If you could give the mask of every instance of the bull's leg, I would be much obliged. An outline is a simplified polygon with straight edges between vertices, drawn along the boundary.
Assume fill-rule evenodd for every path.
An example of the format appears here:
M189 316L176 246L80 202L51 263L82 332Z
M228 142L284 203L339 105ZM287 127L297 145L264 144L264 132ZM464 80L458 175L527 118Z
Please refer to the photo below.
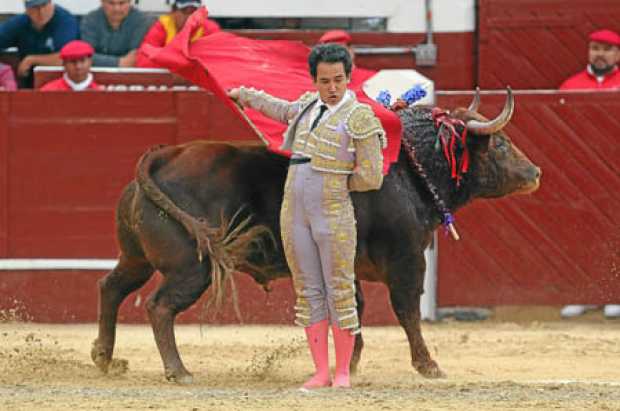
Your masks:
M350 366L350 370L351 374L355 374L361 358L361 354L364 344L362 335L362 331L356 335L354 350L351 361ZM362 319L364 308L364 300L360 282L361 281L357 280L355 282L356 291L357 313L359 319L360 327L362 323Z
M427 378L441 378L445 377L444 372L440 370L439 366L431 357L421 333L420 320L421 320L420 307L420 298L422 291L423 274L424 264L421 264L423 270L417 276L410 276L411 267L420 267L420 265L410 263L401 265L400 269L393 272L400 273L389 279L390 296L392 305L399 322L405 331L409 342L413 367L423 376ZM407 272L410 275L402 275Z
M128 258L122 254L116 267L98 282L99 290L99 304L98 311L99 333L97 339L92 343L91 358L100 370L107 372L111 364L115 340L116 325L119 306L129 294L142 286L153 275L153 268L147 261L140 257Z
M177 314L191 306L202 294L210 284L211 279L204 267L197 265L188 271L169 273L165 274L165 278L159 289L150 296L146 305L150 321L153 329L155 340L163 362L166 380L186 384L190 383L194 380L183 364L178 351L174 331L174 320Z

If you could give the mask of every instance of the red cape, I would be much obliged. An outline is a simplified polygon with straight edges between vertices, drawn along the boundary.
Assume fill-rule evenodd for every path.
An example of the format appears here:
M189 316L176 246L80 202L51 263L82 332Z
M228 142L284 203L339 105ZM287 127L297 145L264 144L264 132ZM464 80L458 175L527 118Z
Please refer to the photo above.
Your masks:
M190 17L181 32L165 48L145 47L144 51L152 61L211 91L217 96L241 118L245 119L239 109L226 94L225 90L243 85L260 89L274 96L292 101L298 99L304 92L315 89L308 71L307 59L310 49L300 42L276 40L256 40L238 36L224 32L217 32L191 43L192 32L202 25L202 21L208 16L205 8L201 8ZM401 123L397 115L366 96L362 89L363 83L376 72L354 67L349 88L355 92L359 101L370 104L382 123L388 138L388 147L383 151L384 159L384 174L388 173L390 164L397 160L400 147ZM268 142L269 149L278 152L283 140L283 134L287 125L270 119L255 111L248 109L246 114Z

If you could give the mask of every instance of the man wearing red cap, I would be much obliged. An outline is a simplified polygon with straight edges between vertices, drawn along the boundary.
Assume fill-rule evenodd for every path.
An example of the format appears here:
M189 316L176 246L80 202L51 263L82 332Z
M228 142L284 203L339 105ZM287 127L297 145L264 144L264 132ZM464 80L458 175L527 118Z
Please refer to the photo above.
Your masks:
M319 39L318 43L323 44L332 43L339 44L347 48L351 57L354 63L355 56L354 52L351 46L352 39L349 33L343 30L331 30L324 33Z
M151 26L142 43L138 52L136 66L139 67L158 67L143 52L145 45L149 45L160 48L165 46L173 40L177 33L181 31L190 15L202 6L201 0L175 0L170 13L160 16L158 20ZM211 34L220 30L219 24L209 19L205 19L202 27L197 30L192 36L191 41L193 42L206 35Z
M39 90L44 91L74 91L95 90L102 89L93 80L93 74L90 72L94 50L90 44L79 40L75 40L70 42L61 49L60 54L65 71L62 77L46 84Z
M361 68L355 64L355 55L352 45L351 47L352 38L350 34L343 30L338 29L336 30L331 30L324 33L319 39L318 44L338 44L344 46L350 54L352 62L351 81L355 83L359 83L363 82L376 74L377 71Z
M620 89L620 72L618 68L618 63L620 60L620 35L614 31L608 30L599 30L590 34L589 39L589 47L588 57L589 63L586 69L569 78L560 86L560 90L591 89Z
M620 60L620 35L614 31L608 30L599 30L590 34L589 39L589 64L585 70L575 75L567 80L560 86L560 90L591 89L616 89L620 90L620 71L617 64ZM589 310L595 309L596 305L581 305L571 304L563 307L561 311L561 316L567 318L580 316ZM608 318L620 318L620 304L608 304L604 306L604 315Z

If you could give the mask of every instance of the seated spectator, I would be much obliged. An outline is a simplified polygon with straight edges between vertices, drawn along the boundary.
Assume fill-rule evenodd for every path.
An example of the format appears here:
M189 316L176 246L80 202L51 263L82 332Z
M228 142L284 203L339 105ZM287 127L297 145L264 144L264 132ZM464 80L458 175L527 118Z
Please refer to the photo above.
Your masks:
M10 66L0 63L0 91L16 91L17 87L16 81L12 70Z
M141 52L146 44L160 48L170 43L177 33L181 31L190 15L196 11L201 5L201 0L175 0L170 13L160 16L158 20L153 24L145 37L138 53L137 62L136 66L141 67L158 67L148 59L145 54ZM204 25L192 36L192 42L206 35L211 34L220 30L219 25L215 22L205 18Z
M620 35L614 31L608 30L601 30L591 33L589 37L588 60L588 64L586 69L571 77L562 83L559 90L592 89L613 89L620 88L620 72L618 68L618 63L620 60Z
M76 18L63 8L55 4L50 0L25 0L26 14L15 15L0 25L0 49L11 47L17 47L20 60L16 73L20 80L20 84L24 87L32 87L33 80L32 69L36 66L52 66L62 64L58 53L61 48L70 41L79 38L79 26Z
M67 44L61 49L60 56L63 62L64 73L61 78L51 81L41 87L40 91L71 91L98 90L102 88L93 81L93 74L90 72L94 50L90 44L80 40L76 40Z
M131 0L101 0L101 7L89 13L83 18L81 27L82 39L92 45L95 51L93 58L93 65L107 67L135 67L137 49L140 45L151 23L151 19L144 13L133 7Z

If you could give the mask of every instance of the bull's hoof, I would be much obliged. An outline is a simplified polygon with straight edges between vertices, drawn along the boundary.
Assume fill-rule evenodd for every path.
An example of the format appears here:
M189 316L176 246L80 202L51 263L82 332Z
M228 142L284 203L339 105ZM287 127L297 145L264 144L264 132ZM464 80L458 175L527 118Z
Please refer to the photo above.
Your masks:
M109 366L111 362L111 356L109 352L103 347L99 343L97 338L93 342L91 350L91 358L94 363L97 367L100 370L104 373L108 373Z
M168 381L176 383L182 385L189 385L193 383L193 375L186 371L177 372L167 371L165 376Z
M446 378L447 376L439 367L436 362L431 360L430 362L422 364L413 364L414 368L425 378L433 379Z

